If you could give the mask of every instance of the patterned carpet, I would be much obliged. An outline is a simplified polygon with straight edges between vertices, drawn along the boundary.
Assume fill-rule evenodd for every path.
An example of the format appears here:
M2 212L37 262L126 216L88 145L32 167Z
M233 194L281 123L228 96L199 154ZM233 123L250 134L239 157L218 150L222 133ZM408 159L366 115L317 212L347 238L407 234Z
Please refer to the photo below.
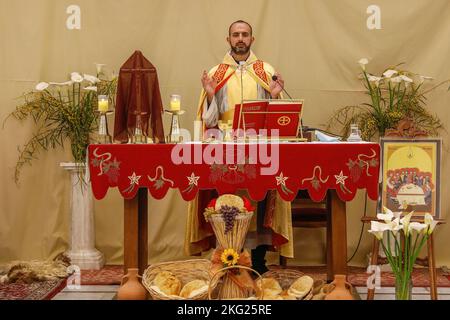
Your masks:
M50 300L66 286L66 279L60 279L60 280L37 282L29 284L21 283L15 283L7 285L0 285L0 300ZM82 270L81 275L81 285L119 285L123 274L123 266L117 265L109 265L100 270ZM365 287L368 276L365 268L359 267L349 267L348 281L354 286ZM315 279L326 280L326 266L289 266L289 268L298 270L309 275ZM413 275L413 284L417 287L429 287L429 281L428 270L425 268L415 268ZM437 273L437 281L438 287L450 287L450 275L438 268ZM381 287L387 287L394 286L395 280L392 273L382 272L381 279ZM270 270L281 268L278 266L269 266Z
M0 300L50 300L66 286L66 279L60 279L56 280L46 281L40 282L36 282L29 284L24 283L0 284Z
M110 285L119 284L123 275L123 266L106 266L101 270L83 270L81 277L81 285ZM359 267L349 267L348 281L354 286L365 287L368 276L365 268ZM289 266L289 268L298 270L316 279L326 280L326 266L304 266L300 267ZM415 268L413 274L413 285L419 287L429 287L429 282L428 269L424 268ZM382 272L381 277L381 287L393 287L395 284L395 279L392 273ZM446 275L439 269L437 271L437 283L438 287L450 287L450 276ZM276 269L280 266L270 266L269 269Z

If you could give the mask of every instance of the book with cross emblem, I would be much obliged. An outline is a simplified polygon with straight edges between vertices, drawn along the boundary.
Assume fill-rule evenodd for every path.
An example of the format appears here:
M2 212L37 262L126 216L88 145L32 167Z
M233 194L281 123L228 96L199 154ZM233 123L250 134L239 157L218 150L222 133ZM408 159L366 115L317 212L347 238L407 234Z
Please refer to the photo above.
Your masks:
M241 129L245 136L260 135L263 129L265 129L264 133L270 138L276 135L282 140L302 140L301 122L303 110L304 100L285 100L277 99L275 100L250 100L243 103L241 109L241 104L236 104L235 109L233 125L233 130Z

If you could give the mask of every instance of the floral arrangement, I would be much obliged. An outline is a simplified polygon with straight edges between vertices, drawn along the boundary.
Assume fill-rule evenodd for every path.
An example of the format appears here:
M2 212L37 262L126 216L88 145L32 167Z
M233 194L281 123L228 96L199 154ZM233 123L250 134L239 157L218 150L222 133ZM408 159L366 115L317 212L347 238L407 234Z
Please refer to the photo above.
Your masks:
M86 149L90 141L90 136L98 127L97 121L98 117L97 109L98 103L98 95L108 95L113 103L117 82L117 77L113 76L111 80L104 79L104 74L102 70L103 65L97 63L97 76L72 72L70 76L70 80L62 83L52 82L41 82L36 85L35 89L25 94L21 97L24 101L9 116L21 121L25 120L31 117L37 127L35 132L29 141L25 143L23 147L19 149L19 157L15 169L15 180L18 184L21 169L26 164L30 164L32 160L37 158L39 151L60 146L63 147L65 141L69 139L74 162L83 163L86 158Z
M333 128L337 126L342 128L341 133L344 136L348 136L351 124L357 124L361 131L361 135L363 139L368 141L377 135L380 137L384 136L386 129L395 128L399 122L404 119L410 119L415 126L426 132L430 135L436 135L443 125L436 115L431 114L425 107L426 95L433 90L442 85L449 82L450 80L444 81L424 91L425 82L433 78L416 74L400 68L403 63L386 69L381 75L375 75L367 72L366 67L368 60L364 58L359 61L362 71L362 81L370 100L370 102L354 106L346 106L337 110L332 116L328 123L328 129Z
M434 230L437 223L429 213L426 213L422 223L416 222L411 222L412 212L402 217L401 212L393 212L385 207L384 208L385 213L377 215L377 219L382 221L372 221L369 233L371 233L379 240L396 279L396 298L400 300L410 299L411 279L414 264L422 248L427 240ZM393 249L391 245L391 240L393 243ZM388 242L385 244L384 239Z
M210 215L216 214L220 214L225 222L225 234L233 229L235 219L238 214L243 213L247 213L255 211L250 202L246 197L241 197L233 195L227 194L211 200L205 210L205 216L207 220Z

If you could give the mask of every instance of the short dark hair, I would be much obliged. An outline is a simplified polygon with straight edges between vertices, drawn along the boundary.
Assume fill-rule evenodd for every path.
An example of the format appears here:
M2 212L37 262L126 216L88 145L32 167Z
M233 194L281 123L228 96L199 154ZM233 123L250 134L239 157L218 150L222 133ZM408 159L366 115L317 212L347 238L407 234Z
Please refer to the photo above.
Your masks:
M243 23L248 25L250 29L250 33L252 36L252 26L247 22L243 20L236 20L238 21L234 21L229 27L229 35L231 35L231 27L235 24L239 23Z

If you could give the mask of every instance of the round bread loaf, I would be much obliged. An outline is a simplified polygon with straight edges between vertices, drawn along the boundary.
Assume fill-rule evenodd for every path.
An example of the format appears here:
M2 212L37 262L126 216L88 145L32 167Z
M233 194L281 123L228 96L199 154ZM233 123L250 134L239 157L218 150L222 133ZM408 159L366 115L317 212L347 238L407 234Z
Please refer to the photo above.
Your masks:
M310 276L305 275L299 278L293 283L292 284L288 290L288 294L294 296L298 299L303 299L312 289L314 281Z
M181 281L171 272L167 271L163 271L158 273L153 281L153 284L159 288L162 292L168 295L179 295L181 288Z

